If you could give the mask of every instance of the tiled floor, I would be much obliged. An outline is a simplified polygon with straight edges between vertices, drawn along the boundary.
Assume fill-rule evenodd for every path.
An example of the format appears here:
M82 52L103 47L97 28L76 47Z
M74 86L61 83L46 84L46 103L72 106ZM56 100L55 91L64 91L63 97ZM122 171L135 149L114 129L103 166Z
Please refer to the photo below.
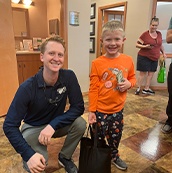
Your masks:
M156 91L155 96L144 96L142 95L138 96L134 95L134 90L129 90L128 95L124 111L124 120L125 124L122 139L119 148L120 154L122 159L125 160L128 165L127 173L172 173L172 134L166 135L161 133L160 129L166 118L165 110L168 98L168 94L166 90L160 91ZM13 149L4 135L2 129L2 125L4 120L3 116L0 120L0 173L23 173L25 172L22 168L21 158ZM46 173L65 173L64 169L58 165L57 159L57 155L64 141L64 138L60 139L53 139L51 144L48 148L49 152L49 164L46 170ZM87 121L87 111L88 99L86 94L84 97L86 110L83 116ZM74 154L74 161L78 165L79 145ZM112 173L119 173L124 172L119 170L114 166L112 164Z

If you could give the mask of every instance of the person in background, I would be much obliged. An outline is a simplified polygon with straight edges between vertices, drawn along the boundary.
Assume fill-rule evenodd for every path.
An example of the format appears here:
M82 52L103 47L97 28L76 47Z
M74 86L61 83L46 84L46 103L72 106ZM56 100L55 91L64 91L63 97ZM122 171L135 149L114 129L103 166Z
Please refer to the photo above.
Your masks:
M140 49L138 53L137 60L137 71L139 71L139 77L138 75L137 85L138 87L135 92L136 95L139 95L141 91L141 87L144 79L146 76L146 83L144 89L142 90L142 94L146 94L153 95L156 93L154 91L150 89L151 80L152 80L154 74L157 69L158 64L158 60L160 56L160 51L165 59L166 57L166 53L165 55L164 49L162 45L162 36L160 31L157 31L157 30L159 23L159 19L155 17L154 16L151 20L149 30L142 33L137 42L136 47Z
M75 74L72 70L68 70L62 69L64 62L65 45L63 39L56 35L45 40L42 44L40 50L41 50L40 59L43 63L43 68L34 76L30 78L20 85L9 108L3 127L5 134L14 148L21 156L23 160L23 165L25 170L30 173L39 173L44 171L48 163L48 159L47 146L51 143L51 138L61 137L67 135L63 146L59 154L57 152L57 157L59 161L60 165L62 165L68 173L77 173L78 169L71 159L74 152L78 144L86 129L86 122L81 116L84 111L84 103L80 87ZM67 99L70 105L69 109L65 110ZM20 131L20 126L23 120L22 126Z
M167 80L168 91L169 95L168 104L167 103L166 113L168 117L166 121L165 125L162 126L161 131L164 133L171 133L172 131L172 64L171 62L169 69ZM169 24L169 26L166 37L166 42L168 43L172 43L172 17Z
M112 163L121 170L127 170L127 164L119 157L118 148L121 139L123 128L123 111L127 93L128 89L134 86L136 82L133 59L130 56L120 53L120 50L126 38L124 32L122 23L118 21L109 21L103 26L102 31L101 41L103 46L106 53L92 61L92 65L90 75L89 101L89 111L88 120L89 124L93 124L93 127L97 122L98 128L98 139L105 141L105 137L111 149Z

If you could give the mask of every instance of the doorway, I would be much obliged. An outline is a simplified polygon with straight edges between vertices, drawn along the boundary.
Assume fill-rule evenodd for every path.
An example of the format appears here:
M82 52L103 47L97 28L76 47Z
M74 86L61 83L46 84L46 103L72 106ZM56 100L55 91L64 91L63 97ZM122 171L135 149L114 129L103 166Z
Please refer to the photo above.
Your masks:
M105 53L104 52L104 51L100 42L101 33L101 29L103 24L110 20L118 20L122 22L125 30L126 18L127 2L122 2L120 3L112 4L107 6L99 7L98 10L98 25L97 29L98 27L97 34L97 55L96 55L97 57ZM121 51L122 53L122 50Z

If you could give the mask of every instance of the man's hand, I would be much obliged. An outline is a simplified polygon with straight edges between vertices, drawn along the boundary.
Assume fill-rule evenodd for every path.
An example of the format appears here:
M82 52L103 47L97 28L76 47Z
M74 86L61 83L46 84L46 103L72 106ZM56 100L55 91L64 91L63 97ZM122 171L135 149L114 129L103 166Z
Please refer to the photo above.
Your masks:
M47 125L40 133L40 134L38 138L39 142L43 145L46 145L50 144L51 137L52 137L55 131L50 125Z
M96 116L94 112L89 112L88 119L88 123L91 124L96 123Z
M32 173L40 173L45 170L46 166L46 161L44 157L42 157L44 156L38 153L35 153L28 161L27 163L28 167L31 172Z

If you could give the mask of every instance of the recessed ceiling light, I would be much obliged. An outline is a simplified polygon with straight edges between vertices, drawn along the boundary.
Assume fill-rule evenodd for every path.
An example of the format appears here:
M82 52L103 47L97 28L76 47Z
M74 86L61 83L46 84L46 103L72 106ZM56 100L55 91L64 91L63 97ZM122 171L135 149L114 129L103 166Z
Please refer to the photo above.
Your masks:
M23 0L23 4L27 6L31 5L32 1L33 0Z

